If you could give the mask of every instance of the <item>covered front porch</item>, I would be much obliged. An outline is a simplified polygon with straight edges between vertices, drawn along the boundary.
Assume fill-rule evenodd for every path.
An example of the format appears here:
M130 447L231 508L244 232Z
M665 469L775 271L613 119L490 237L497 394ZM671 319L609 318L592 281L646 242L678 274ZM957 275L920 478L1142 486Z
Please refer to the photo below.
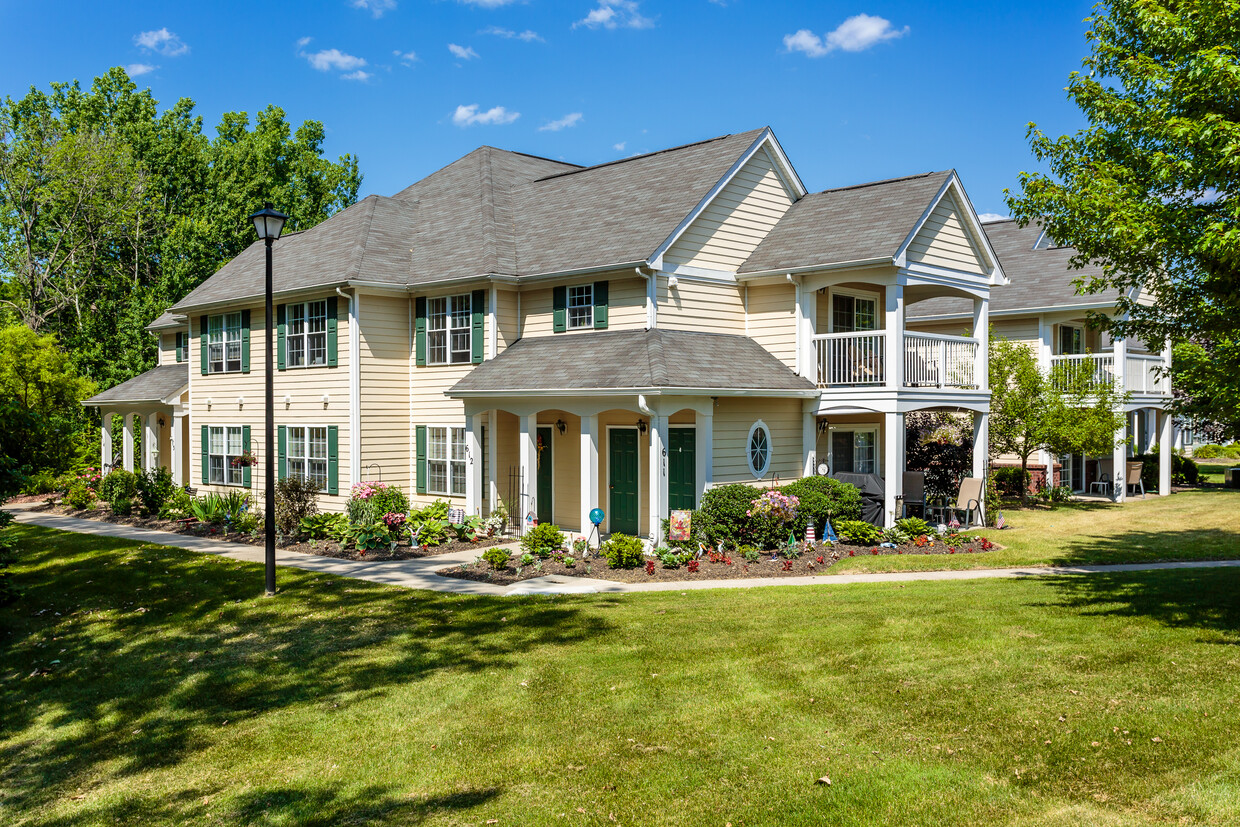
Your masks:
M150 470L160 467L168 468L175 484L182 485L189 480L188 366L183 363L157 367L86 400L81 404L99 408L101 416L100 470L105 475L114 468Z

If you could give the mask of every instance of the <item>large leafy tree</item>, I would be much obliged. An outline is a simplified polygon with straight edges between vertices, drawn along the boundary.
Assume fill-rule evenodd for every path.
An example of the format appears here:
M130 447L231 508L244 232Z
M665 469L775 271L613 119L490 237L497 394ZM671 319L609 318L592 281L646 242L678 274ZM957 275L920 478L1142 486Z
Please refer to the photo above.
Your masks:
M192 101L184 98L162 111L149 90L140 91L122 69L115 67L84 90L78 83L53 83L48 92L32 88L25 97L0 103L0 301L34 331L54 333L84 371L106 388L152 366L156 347L143 327L253 241L247 214L268 200L290 215L289 229L307 229L355 201L361 181L356 158L347 154L333 161L323 157L324 128L311 120L293 129L280 108L271 105L251 119L244 113L225 113L213 139L205 135Z
M1169 342L1195 341L1212 351L1214 362L1192 361L1175 370L1174 381L1217 390L1180 409L1194 418L1225 419L1211 404L1240 396L1240 349L1236 349L1240 316L1240 0L1107 0L1094 7L1087 38L1092 49L1081 70L1071 74L1066 92L1084 113L1089 126L1075 134L1052 138L1031 124L1029 133L1034 156L1049 168L1049 173L1022 172L1019 195L1009 195L1010 210L1022 221L1041 221L1052 238L1078 250L1073 263L1101 265L1100 272L1078 282L1083 292L1119 289L1119 315L1096 318L1095 323L1119 336L1133 336L1160 347ZM1213 372L1200 377L1199 367Z
M1123 397L1112 382L1101 381L1088 361L1058 366L1048 373L1042 371L1031 347L1023 343L1010 341L992 334L990 340L989 375L991 392L990 453L992 457L1007 454L1017 455L1021 461L1022 479L1027 479L1029 459L1040 449L1054 454L1107 454L1116 446L1116 432L1124 426L1124 416L1116 410ZM1027 497L1027 490L1022 490L1022 497Z

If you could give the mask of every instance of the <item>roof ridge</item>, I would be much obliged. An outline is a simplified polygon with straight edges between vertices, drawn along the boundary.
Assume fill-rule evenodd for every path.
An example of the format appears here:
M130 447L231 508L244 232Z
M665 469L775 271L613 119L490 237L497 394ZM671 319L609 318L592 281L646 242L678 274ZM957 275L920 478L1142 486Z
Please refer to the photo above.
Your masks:
M826 194L860 189L908 181L921 179L940 174L947 174L950 170L937 170L886 179L827 189L813 194Z
M354 262L349 269L353 276L361 275L362 266L369 240L375 212L378 201L377 197L372 200L371 196L367 196L360 203L364 204L369 202L369 211L365 218L365 225L359 241L355 243L355 249Z
M536 183L584 172L631 162L716 142L747 133L729 133L724 135L667 148L593 165L583 167L579 169L554 174L535 179L532 183Z

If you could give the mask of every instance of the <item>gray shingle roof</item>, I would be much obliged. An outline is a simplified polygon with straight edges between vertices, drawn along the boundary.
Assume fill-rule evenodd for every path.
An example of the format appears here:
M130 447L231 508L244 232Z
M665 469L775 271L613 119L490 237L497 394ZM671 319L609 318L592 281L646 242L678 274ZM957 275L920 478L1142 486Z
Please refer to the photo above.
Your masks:
M1070 269L1069 261L1075 253L1074 247L1056 247L1035 250L1034 246L1043 232L1037 222L1022 228L1014 219L983 224L983 228L995 251L1009 284L993 288L990 293L990 314L1085 304L1112 304L1118 299L1119 293L1113 290L1084 295L1077 294L1073 282L1077 278L1099 272L1099 268L1091 266L1080 270ZM972 301L967 299L937 298L909 304L907 309L908 317L947 315L972 315Z
M497 357L480 364L447 392L449 396L480 394L512 394L563 391L615 390L646 391L686 389L749 390L775 393L793 391L816 393L814 384L796 374L764 348L744 335L659 330L603 331L520 339Z
M740 274L859 261L894 255L952 172L944 171L922 174L810 194L793 205L738 270Z
M530 275L647 260L762 132L755 130L587 168L488 147L480 148L391 197L371 195L307 231L286 236L275 244L273 282L274 292L336 286L350 279L404 286L491 274ZM265 276L263 244L257 241L172 307L173 311L262 295Z
M83 401L83 405L106 405L114 403L154 403L169 397L188 386L189 381L188 365L184 363L157 366L156 367Z
M154 331L183 326L187 323L186 319L182 316L169 311L165 311L153 321L147 325L145 329L149 331Z

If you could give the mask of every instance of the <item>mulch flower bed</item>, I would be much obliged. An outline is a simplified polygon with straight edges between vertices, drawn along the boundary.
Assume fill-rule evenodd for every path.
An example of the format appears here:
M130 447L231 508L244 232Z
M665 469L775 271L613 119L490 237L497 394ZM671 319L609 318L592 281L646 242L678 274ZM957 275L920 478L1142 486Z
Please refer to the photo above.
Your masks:
M109 508L74 509L62 504L34 506L28 510L181 534L204 537L216 540L255 546L265 545L262 532L255 534L225 531L223 526L213 526L197 522L163 520L135 515L125 516L113 514ZM349 560L386 561L425 558L470 549L482 550L496 545L496 538L483 538L473 543L454 540L432 547L412 547L406 543L399 544L393 549L379 549L361 552L353 548L345 548L331 540L297 541L277 537L277 547L296 552Z
M979 538L960 546L950 548L940 540L928 541L924 545L907 544L892 548L871 545L821 544L812 547L792 559L785 559L772 552L764 552L758 561L748 562L733 552L722 555L714 552L674 569L665 568L658 559L647 557L644 565L630 569L610 569L605 560L597 556L576 560L572 568L564 566L562 554L539 562L542 564L517 568L518 552L507 568L497 571L482 561L437 570L438 575L508 586L523 580L552 575L593 578L627 583L746 579L752 578L793 577L822 574L842 558L863 556L954 554L978 554L1001 548L989 540Z

